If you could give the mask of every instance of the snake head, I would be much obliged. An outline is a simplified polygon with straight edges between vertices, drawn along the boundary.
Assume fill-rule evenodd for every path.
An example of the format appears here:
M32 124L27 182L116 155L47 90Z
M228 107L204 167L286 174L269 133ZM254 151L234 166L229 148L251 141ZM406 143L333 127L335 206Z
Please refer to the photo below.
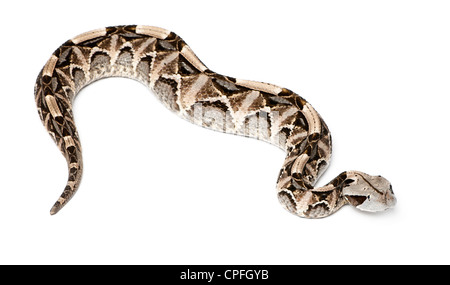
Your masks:
M347 172L347 177L344 183L343 190L343 194L347 201L358 209L363 211L374 212L382 211L394 207L396 203L396 199L392 190L392 187L389 181L381 176L372 176L361 172L354 171L350 172Z

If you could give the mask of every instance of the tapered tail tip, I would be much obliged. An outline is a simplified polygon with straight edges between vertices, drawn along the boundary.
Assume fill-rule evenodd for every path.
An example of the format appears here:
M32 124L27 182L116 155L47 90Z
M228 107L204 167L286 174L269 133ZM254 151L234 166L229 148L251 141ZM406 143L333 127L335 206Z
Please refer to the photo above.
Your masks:
M50 215L54 215L60 211L65 204L66 200L64 198L60 197L58 200L53 206L50 211Z

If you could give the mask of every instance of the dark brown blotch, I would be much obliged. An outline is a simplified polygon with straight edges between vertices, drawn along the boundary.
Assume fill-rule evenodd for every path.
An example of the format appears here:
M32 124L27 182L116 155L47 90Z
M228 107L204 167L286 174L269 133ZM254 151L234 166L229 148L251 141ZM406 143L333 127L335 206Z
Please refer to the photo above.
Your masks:
M308 140L310 142L317 142L319 140L320 136L320 134L318 133L313 133L309 135Z
M175 94L177 90L178 86L178 83L174 80L169 78L161 77L160 77L156 83L157 84L164 84L168 85L172 88L171 92Z
M172 42L171 42L167 40L159 40L159 39L157 40L156 49L158 51L173 51L177 50L176 44L175 46Z
M136 33L136 25L126 25L128 26L124 26L123 29L125 31L132 33Z
M209 69L206 69L203 73L206 75L210 76L214 76L218 74L213 71Z
M325 168L327 167L327 162L324 160L323 160L319 162L318 167L318 172L320 172Z
M211 107L218 109L223 112L226 113L228 110L228 106L224 103L220 101L214 101L210 102L206 101L207 102L201 102L202 106L202 107L206 108Z
M106 37L110 37L112 35L118 35L126 39L127 40L132 40L132 39L145 37L144 35L140 35L136 33L136 25L129 25L125 26L121 25L123 26L115 26L107 27L106 29L106 33L107 33Z
M277 94L277 96L289 96L293 94L293 92L291 90L284 88L283 87L282 91Z
M308 144L306 148L305 152L310 158L310 160L314 160L315 158L316 153L317 155L317 149L318 147L316 143L312 144Z
M294 123L295 126L299 126L300 127L304 130L308 130L309 128L309 126L305 117L303 113L299 112L297 112L296 117Z
M100 37L98 37L81 42L77 45L81 46L88 47L92 48L98 46L99 44L100 43L108 37L102 36Z
M178 69L180 74L183 75L191 75L200 73L200 71L191 64L184 56L180 54L178 64L179 62L179 67Z
M318 201L322 201L327 200L330 195L331 195L332 191L323 192L319 192L313 191L314 196L317 202Z
M111 27L106 27L106 32L108 36L113 34L118 33L116 32L124 26L109 26Z
M294 101L296 106L301 110L302 110L304 105L306 104L306 100L305 100L299 96L294 94Z
M231 95L237 92L241 92L243 89L237 87L235 83L227 79L226 77L217 75L217 76L212 78L212 81L215 87L227 95Z
M72 53L72 47L64 47L64 46L60 48L58 54L55 54L58 58L56 65L57 68L61 68L69 65Z
M64 125L62 129L62 135L63 137L67 136L71 136L72 133L70 129L67 125Z
M47 75L44 75L42 78L42 84L49 85L51 83L52 79L52 77Z
M347 174L346 172L342 172L342 173L330 182L330 184L331 184L336 187L342 187L342 186L344 182L347 178Z
M175 33L171 32L169 34L165 39L167 41L171 41L178 40L179 38Z
M71 145L73 146L69 146L67 149L67 152L70 154L75 154L76 149L75 146Z
M266 106L272 108L281 105L290 105L290 102L287 100L285 98L264 92L260 91L261 96L265 99L264 100Z
M280 130L280 133L284 135L286 138L289 137L292 130L290 128L284 127Z
M366 196L358 196L354 195L356 196L346 196L346 197L350 204L354 206L358 206L365 202L367 198Z
M323 217L329 214L330 213L330 209L328 204L326 202L322 202L314 205L309 205L308 210L304 212L306 216L313 218Z

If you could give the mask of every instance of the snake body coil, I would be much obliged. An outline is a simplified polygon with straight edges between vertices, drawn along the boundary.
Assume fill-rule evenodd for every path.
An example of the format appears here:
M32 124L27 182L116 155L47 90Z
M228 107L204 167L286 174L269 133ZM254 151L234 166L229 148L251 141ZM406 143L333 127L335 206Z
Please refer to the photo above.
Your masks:
M380 176L371 176L361 172L353 171L343 172L324 187L314 187L317 180L328 166L331 154L331 138L329 130L320 116L308 102L288 89L265 83L237 79L221 75L210 70L201 62L186 43L174 33L160 28L145 26L117 26L104 28L82 34L66 42L54 52L38 76L35 87L35 98L40 117L44 125L67 160L69 172L68 182L61 196L51 209L51 214L57 213L72 197L79 187L83 168L81 146L73 116L72 103L77 93L86 85L101 78L112 77L125 77L137 80L149 87L166 107L188 121L214 130L257 138L275 145L286 151L287 156L278 178L277 187L279 201L288 211L302 217L317 218L328 216L347 203L366 211L380 211L394 206L395 200L390 183Z

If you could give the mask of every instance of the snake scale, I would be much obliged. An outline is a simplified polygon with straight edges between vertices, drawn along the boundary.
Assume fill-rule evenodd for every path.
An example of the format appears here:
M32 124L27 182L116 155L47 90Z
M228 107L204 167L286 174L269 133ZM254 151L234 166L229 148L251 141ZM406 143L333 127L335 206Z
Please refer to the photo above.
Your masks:
M323 187L314 187L315 183L328 166L331 154L331 136L328 128L321 117L307 101L288 89L265 83L238 79L213 72L205 66L182 39L174 33L161 28L137 25L101 28L79 35L62 44L52 55L38 76L35 86L35 98L39 115L45 127L66 159L68 166L68 182L62 194L49 213L55 214L68 203L79 187L83 168L81 144L74 120L72 103L77 93L85 86L99 79L110 77L124 77L134 79L148 86L166 107L188 121L207 128L223 132L251 137L268 142L284 150L287 155L277 180L277 196L284 208L296 215L308 218L322 218L334 213L344 205L350 204L363 211L381 211L392 207L397 203L390 183L382 176L373 176L357 171L345 171Z

